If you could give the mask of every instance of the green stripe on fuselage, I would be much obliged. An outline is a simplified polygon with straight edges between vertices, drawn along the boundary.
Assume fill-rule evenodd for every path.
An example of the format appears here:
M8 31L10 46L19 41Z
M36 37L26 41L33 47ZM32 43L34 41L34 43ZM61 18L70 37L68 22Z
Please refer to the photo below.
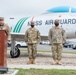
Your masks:
M24 23L28 18L21 18L17 23L15 27L14 28L13 32L19 33Z
M17 23L14 28L13 32L17 32L18 26L19 28L19 24L23 19L22 17Z
M24 23L28 18L24 18L22 22L21 22L19 27L17 31L19 33Z

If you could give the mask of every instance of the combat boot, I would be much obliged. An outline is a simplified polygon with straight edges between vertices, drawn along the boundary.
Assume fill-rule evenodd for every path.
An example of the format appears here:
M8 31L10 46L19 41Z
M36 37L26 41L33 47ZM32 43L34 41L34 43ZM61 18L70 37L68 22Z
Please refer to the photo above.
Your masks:
M32 64L35 64L36 63L35 60L34 58Z
M30 60L26 63L28 64L32 64L32 59L28 59Z
M57 60L54 60L53 65L57 65Z
M59 59L57 63L59 65L61 65L62 63Z

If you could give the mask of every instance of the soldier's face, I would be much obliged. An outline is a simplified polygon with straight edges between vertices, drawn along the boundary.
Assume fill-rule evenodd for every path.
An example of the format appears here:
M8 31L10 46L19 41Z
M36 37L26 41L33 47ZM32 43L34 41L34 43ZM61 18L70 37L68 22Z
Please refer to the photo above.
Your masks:
M59 22L58 22L54 24L56 25L54 26L59 26Z
M32 29L34 26L35 25L31 25Z
M4 21L0 21L0 26L4 25Z
M34 23L32 21L31 23L31 27L33 28L34 27Z

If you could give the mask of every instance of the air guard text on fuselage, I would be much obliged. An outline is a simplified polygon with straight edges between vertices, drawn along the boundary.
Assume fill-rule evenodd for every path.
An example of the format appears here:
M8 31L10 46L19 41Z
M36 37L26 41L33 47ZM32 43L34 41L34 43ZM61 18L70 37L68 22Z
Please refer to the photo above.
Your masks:
M44 20L46 21L40 20L36 20L35 22L35 26L48 25L54 25L54 20ZM59 20L60 24L66 24L64 25L69 24L76 24L76 19L74 18L72 19L61 19ZM28 22L28 27L30 24L30 22Z

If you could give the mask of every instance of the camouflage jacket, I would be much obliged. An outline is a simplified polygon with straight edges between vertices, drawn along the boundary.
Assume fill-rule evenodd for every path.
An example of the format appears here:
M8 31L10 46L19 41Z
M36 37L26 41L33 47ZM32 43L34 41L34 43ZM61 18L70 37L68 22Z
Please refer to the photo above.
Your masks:
M61 27L58 26L58 27L55 26L53 27L49 30L49 34L48 37L51 43L62 43L66 41L66 37L65 30Z
M39 30L38 30L35 28L30 28L26 30L25 35L25 42L30 43L28 44L38 43L40 40L41 39Z
M8 25L6 24L2 25L4 26L0 26L0 30L5 30L7 34L8 38L10 34L10 29Z

